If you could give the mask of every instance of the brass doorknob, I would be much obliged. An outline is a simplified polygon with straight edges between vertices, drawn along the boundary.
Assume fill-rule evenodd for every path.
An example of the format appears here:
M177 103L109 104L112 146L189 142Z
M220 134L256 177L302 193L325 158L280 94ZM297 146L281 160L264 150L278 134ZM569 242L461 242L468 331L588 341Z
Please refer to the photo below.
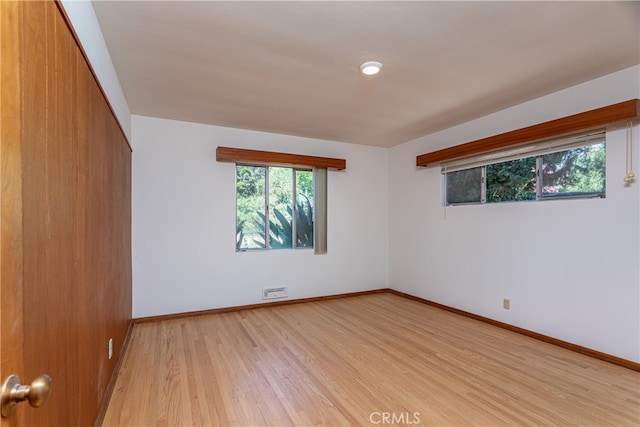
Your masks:
M29 385L21 385L19 379L16 375L12 375L7 378L3 384L0 397L1 401L1 413L2 417L8 417L12 412L17 403L28 400L30 405L35 408L42 406L48 400L51 387L51 377L48 375L42 375L38 377Z

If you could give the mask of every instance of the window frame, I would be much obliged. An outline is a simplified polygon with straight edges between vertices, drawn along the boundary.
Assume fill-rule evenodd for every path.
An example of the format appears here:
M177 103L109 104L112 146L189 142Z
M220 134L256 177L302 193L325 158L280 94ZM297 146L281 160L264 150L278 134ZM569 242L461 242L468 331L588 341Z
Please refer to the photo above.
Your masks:
M264 221L264 228L265 232L264 241L264 247L251 247L243 248L238 246L236 241L236 252L259 251L267 250L308 249L314 249L316 239L312 239L311 245L303 246L298 246L296 215L298 210L297 203L297 183L298 179L297 172L302 171L312 173L312 183L315 179L314 168L306 166L278 165L260 164L246 162L237 162L235 165L236 176L235 181L235 221L237 230L238 218L238 167L247 167L264 168ZM270 246L271 240L270 226L271 222L270 183L271 168L289 169L291 173L291 191L292 189L291 205L291 247L287 247L279 248ZM315 237L315 203L311 204L312 214L313 233ZM315 186L312 184L313 198L315 202Z
M327 226L328 178L327 170L336 170L341 171L346 169L346 159L312 156L288 153L246 149L218 146L216 150L216 161L220 162L247 163L254 165L263 166L311 167L313 172L314 201L313 206L314 221L313 236L314 255L322 255L327 253ZM236 218L236 231L237 229L237 216ZM237 203L236 205L236 216L237 214Z
M454 168L450 171L449 164L443 164L441 172L442 176L442 202L444 207L487 204L522 202L575 199L606 198L606 132L603 128L591 132L532 143L509 150L494 152L453 161ZM605 178L603 191L565 194L561 193L544 193L543 164L543 156L567 151L578 148L591 147L601 145L605 153L604 174ZM536 199L523 200L487 201L487 166L504 163L511 161L525 159L535 156L536 162L536 167L534 176L536 189ZM449 203L449 198L447 193L449 188L448 181L450 174L460 171L481 168L481 195L480 202Z

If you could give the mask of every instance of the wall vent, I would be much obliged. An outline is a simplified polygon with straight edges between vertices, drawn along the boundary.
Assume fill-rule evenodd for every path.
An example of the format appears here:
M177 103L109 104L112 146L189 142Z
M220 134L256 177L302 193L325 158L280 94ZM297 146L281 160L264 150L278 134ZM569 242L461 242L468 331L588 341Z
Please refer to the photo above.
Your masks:
M278 287L274 288L264 288L262 291L262 299L265 300L273 299L284 298L288 297L288 288L286 287Z

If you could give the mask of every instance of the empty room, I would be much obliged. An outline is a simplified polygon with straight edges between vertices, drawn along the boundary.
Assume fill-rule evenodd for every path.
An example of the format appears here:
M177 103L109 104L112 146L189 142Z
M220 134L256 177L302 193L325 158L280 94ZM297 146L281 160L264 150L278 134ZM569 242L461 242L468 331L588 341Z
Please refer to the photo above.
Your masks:
M46 0L0 2L0 183L0 312L1 426L283 426L640 425L640 136L640 2L330 1L167 1Z

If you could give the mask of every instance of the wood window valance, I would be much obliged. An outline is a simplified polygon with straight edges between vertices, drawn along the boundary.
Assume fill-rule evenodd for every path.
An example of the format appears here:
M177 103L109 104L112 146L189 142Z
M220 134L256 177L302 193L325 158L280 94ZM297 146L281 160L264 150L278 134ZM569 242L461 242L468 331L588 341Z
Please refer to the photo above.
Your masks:
M517 145L538 140L555 137L602 126L620 121L634 119L640 117L640 100L634 99L627 101L553 120L482 139L420 155L416 159L416 165L424 167L429 165L463 157L495 151Z
M346 159L321 157L285 153L225 147L217 147L216 152L216 160L222 162L269 164L270 165L295 166L315 167L340 170L346 169Z

